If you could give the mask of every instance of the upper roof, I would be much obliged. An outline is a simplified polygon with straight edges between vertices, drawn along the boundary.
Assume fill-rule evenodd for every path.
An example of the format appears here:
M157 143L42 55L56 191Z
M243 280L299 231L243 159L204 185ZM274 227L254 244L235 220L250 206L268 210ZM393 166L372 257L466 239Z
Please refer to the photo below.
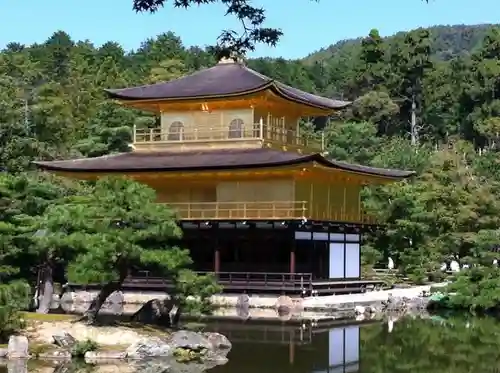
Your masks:
M137 152L123 153L92 158L56 161L45 161L33 162L39 167L46 170L57 171L94 173L106 172L111 173L160 171L193 171L272 167L302 164L315 161L324 166L329 168L394 179L401 179L414 175L414 171L407 171L376 168L336 161L328 160L320 154L302 155L291 152L283 152L271 149L235 149L229 150L208 151L143 153Z
M334 110L343 108L349 105L349 101L341 101L322 97L293 88L250 69L241 63L230 60L225 60L212 67L199 71L187 76L167 82L122 89L109 89L105 90L111 98L129 101L148 100L173 100L206 99L226 97L235 97L266 90L270 90L284 99L314 107L327 110Z

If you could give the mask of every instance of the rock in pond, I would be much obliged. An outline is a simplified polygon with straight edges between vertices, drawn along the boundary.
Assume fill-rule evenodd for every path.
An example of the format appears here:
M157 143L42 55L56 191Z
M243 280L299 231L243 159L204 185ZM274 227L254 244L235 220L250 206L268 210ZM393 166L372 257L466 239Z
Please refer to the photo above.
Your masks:
M66 332L62 331L57 333L52 336L56 345L62 348L71 349L77 342L77 340L70 334Z
M40 353L37 357L40 359L45 360L51 360L55 361L66 360L71 360L71 355L70 351L61 349L56 349L58 350L54 350Z
M123 351L89 351L85 353L84 358L85 362L89 364L99 364L112 362L116 363L117 360L121 360L127 358L127 353Z
M29 353L28 350L29 346L28 344L28 340L26 336L16 336L12 335L14 336L10 336L8 344L8 353L7 355L9 359L25 359L29 357Z
M356 307L355 305L355 313L356 315L360 315L364 314L366 310L364 306L357 305Z
M169 339L169 343L174 349L177 348L187 349L191 350L198 351L205 349L213 349L213 347L209 340L202 334L190 331L183 330L175 332L171 335Z
M0 348L0 359L3 359L8 357L8 348Z
M27 363L27 359L14 359L16 360L12 360L8 361L7 365L7 369L8 373L27 373L28 371Z
M170 357L179 356L183 358L192 356L194 360L203 360L226 361L226 356L232 346L229 340L224 336L218 333L198 333L190 331L179 331L172 333L168 338L152 337L144 338L131 345L126 351L128 358L135 359L140 359L156 357ZM196 352L192 355L190 352Z
M133 359L142 359L148 357L165 357L173 355L173 349L171 345L169 345L167 341L158 337L149 337L147 338L143 338L129 346L126 351L127 357Z

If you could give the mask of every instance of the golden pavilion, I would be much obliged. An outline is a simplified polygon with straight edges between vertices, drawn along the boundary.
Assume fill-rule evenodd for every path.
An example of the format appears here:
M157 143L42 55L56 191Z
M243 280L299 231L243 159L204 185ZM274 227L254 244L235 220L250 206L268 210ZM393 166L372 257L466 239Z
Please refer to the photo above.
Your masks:
M316 282L321 284L360 279L360 244L362 231L375 223L363 211L360 198L361 189L367 185L389 183L411 176L414 172L361 166L328 159L322 139L312 139L301 133L300 121L304 118L326 117L345 107L351 103L321 97L293 88L250 69L242 63L231 59L221 61L215 66L172 81L137 87L107 90L109 97L129 107L155 112L161 119L158 128L133 128L132 151L100 157L35 163L42 169L64 176L88 180L107 175L124 175L151 186L157 191L158 202L168 204L178 212L179 222L184 232L183 245L191 251L194 269L201 272L214 272L227 289L249 291L309 291Z

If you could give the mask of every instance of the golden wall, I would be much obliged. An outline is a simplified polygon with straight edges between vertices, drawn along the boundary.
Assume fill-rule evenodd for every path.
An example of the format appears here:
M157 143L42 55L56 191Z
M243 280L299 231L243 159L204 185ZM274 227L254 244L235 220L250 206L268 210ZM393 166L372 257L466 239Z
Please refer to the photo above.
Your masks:
M226 203L241 202L251 202L294 201L295 190L293 178L287 178L285 179L246 181L225 181L217 183L215 182L202 185L195 183L176 186L167 186L157 187L158 202L169 203L210 202L222 202Z
M206 210L205 218L222 218L226 217L246 219L285 218L299 218L304 217L315 220L358 222L364 222L365 218L362 211L360 199L361 185L340 180L336 182L310 178L304 179L281 178L258 180L207 182L202 184L198 183L183 183L178 186L167 186L157 187L158 198L159 202L167 203L187 209L189 204L189 212Z
M277 126L283 124L283 128L288 130L297 131L298 127L298 121L300 117L296 115L276 110L265 108L258 107L254 109L254 122L259 124L261 117L264 123L264 124L268 124L273 126ZM271 123L267 123L270 114Z
M175 133L175 129L171 132L170 129L178 126L178 123L182 123L183 131L183 140L224 139L228 138L230 125L236 121L241 121L245 138L251 137L254 130L254 120L253 109L234 109L232 110L220 110L209 112L197 111L175 112L163 112L161 116L162 140L168 140L169 133Z
M343 183L339 182L335 183L319 180L306 179L296 181L295 194L297 200L303 200L307 201L307 209L309 218L318 220L335 221L363 222L363 217L361 207L360 196L361 186L357 184Z
M158 188L158 202L169 203L185 219L278 219L293 218L301 215L302 204L297 206L294 202L294 183L292 178L260 181L226 181L211 185L202 186L198 185L185 185L175 188Z

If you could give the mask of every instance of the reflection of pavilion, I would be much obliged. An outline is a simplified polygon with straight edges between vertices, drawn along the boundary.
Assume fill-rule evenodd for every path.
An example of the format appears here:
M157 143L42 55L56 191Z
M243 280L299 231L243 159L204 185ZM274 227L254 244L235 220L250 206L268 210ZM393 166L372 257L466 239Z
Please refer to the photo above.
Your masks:
M336 326L332 324L316 327L275 323L231 323L223 322L210 324L210 330L221 332L227 336L233 342L233 348L230 354L228 365L215 368L213 372L268 373L273 373L277 371L284 371L296 373L347 373L358 372L359 366L361 324L349 324L338 321Z

